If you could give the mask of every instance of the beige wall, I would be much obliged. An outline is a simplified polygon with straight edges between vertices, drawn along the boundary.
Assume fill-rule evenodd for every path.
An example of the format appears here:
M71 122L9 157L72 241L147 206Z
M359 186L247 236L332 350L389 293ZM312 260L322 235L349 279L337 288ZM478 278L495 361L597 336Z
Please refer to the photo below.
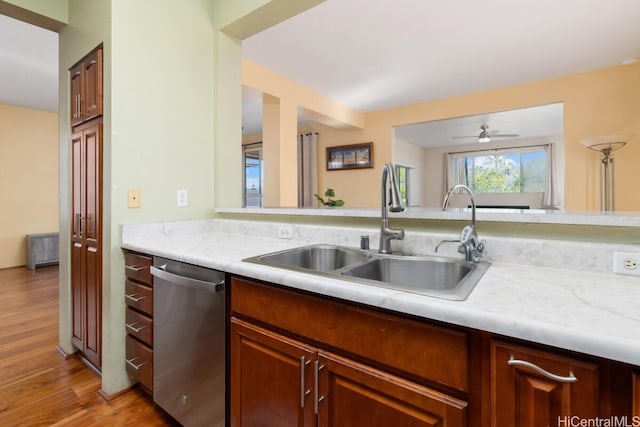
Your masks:
M564 102L566 188L565 209L570 210L599 210L598 186L599 172L598 154L585 148L579 141L584 138L612 134L640 134L640 63L632 65L619 66L601 70L428 102L365 114L365 126L362 130L345 131L314 123L312 128L319 133L319 188L333 187L351 207L370 207L379 205L377 185L382 164L392 161L393 126L559 102ZM616 155L616 179L617 209L624 211L640 211L640 198L634 188L640 177L637 167L640 162L640 135ZM329 146L359 143L374 141L374 168L354 171L326 171L324 149Z
M58 232L58 114L6 105L0 105L0 268L26 265L26 234Z
M587 137L610 134L640 134L640 103L636 102L640 94L640 64L611 68L479 93L369 114L366 119L379 124L384 123L388 126L509 109L555 102L564 102L565 142L566 210L598 210L598 155L584 148L580 140ZM634 169L640 160L640 141L636 141L620 152L619 161L616 166L618 201L618 210L640 211L640 200L632 189L640 176ZM389 139L380 139L381 145L390 144Z

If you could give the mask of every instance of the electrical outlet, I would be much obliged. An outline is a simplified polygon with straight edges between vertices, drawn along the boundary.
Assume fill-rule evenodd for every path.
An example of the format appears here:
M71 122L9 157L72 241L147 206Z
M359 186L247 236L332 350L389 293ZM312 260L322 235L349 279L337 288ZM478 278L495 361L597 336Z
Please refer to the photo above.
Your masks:
M614 273L619 274L636 276L640 276L640 253L614 252L613 259L613 267Z
M278 237L282 239L291 239L293 238L293 234L292 227L290 226L279 226L278 229Z
M127 204L128 208L140 208L141 206L141 193L139 189L131 189L129 190L128 191L128 202Z
M185 207L188 206L188 195L187 190L177 190L177 206L181 207Z

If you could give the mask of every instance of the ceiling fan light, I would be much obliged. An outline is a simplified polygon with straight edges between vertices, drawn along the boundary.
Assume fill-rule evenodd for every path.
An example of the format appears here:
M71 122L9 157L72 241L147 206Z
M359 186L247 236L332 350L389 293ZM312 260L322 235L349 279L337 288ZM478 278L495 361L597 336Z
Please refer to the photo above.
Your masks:
M491 139L490 138L488 135L484 134L479 136L478 141L480 143L486 143L490 142Z

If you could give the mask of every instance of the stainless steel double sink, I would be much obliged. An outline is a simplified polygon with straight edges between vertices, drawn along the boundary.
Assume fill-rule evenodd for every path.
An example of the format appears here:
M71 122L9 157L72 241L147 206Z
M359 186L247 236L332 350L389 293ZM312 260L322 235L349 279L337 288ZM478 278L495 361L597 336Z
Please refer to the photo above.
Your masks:
M244 260L248 262L318 275L348 280L369 285L388 288L451 300L465 300L491 264L488 262L470 263L460 259L430 256L384 255L354 248L323 244L315 244L252 257Z

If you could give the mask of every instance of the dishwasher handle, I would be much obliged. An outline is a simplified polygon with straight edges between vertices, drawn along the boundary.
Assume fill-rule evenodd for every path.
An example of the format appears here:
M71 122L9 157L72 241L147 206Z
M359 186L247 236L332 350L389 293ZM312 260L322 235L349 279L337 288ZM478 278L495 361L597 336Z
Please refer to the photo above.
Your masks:
M151 274L154 276L179 286L188 287L205 290L212 293L222 292L224 289L225 280L223 279L219 281L212 282L200 280L183 276L168 272L160 268L151 266Z

